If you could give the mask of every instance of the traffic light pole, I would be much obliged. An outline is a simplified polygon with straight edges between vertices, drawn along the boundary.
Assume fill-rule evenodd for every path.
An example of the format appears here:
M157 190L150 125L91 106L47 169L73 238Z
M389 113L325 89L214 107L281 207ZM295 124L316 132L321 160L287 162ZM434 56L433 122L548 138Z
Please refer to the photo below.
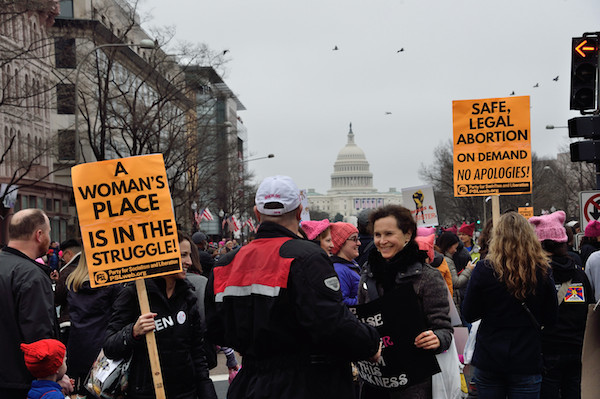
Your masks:
M570 110L579 110L582 116L568 120L569 138L578 137L588 139L570 144L571 161L594 163L596 167L596 188L600 191L600 80L598 74L600 32L586 32L580 37L573 38L572 43L571 87Z

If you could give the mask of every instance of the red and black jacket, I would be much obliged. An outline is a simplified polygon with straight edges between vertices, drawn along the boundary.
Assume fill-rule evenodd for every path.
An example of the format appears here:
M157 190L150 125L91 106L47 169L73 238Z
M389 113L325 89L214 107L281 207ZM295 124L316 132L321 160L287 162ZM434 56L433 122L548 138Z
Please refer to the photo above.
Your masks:
M209 279L205 302L207 315L208 333L215 343L233 348L241 353L245 360L250 359L262 362L282 356L288 359L308 357L312 355L326 356L330 359L342 361L366 359L375 354L379 344L379 336L373 328L359 322L343 303L336 273L326 253L315 244L298 236L276 223L267 222L260 225L256 239L249 244L224 256L217 262Z

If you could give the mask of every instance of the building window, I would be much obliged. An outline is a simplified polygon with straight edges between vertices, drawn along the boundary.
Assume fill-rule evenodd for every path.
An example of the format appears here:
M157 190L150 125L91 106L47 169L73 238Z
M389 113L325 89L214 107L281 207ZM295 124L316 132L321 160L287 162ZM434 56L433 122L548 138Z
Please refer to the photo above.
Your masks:
M53 200L50 198L46 198L46 209L44 209L48 212L53 212Z
M76 160L76 145L75 130L58 130L58 148L59 160Z
M75 106L74 102L75 96L75 86L72 84L57 84L57 114L75 114Z
M55 62L57 68L68 68L72 69L76 68L76 44L74 38L60 38L55 40Z
M72 18L74 17L73 8L73 0L61 0L59 1L60 5L60 12L59 17L66 18Z

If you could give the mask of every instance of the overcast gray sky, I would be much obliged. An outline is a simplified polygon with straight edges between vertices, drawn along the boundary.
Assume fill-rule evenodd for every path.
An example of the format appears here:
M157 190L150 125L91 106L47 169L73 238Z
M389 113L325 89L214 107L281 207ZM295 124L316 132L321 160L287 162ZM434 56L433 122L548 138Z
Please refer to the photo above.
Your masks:
M452 138L452 100L505 97L512 93L531 96L532 150L540 156L551 157L569 142L567 129L545 130L547 124L562 126L579 113L569 110L570 62L571 38L587 32L600 31L600 0L305 0L293 2L281 0L140 0L140 11L154 18L143 26L175 26L178 40L207 43L214 50L229 49L226 82L248 110L240 113L248 130L250 154L254 157L275 153L275 158L250 163L258 181L272 174L290 175L301 188L313 188L324 194L330 187L330 177L337 154L346 143L348 124L352 121L356 144L364 150L374 176L374 186L381 191L424 184L418 177L419 168L433 163L433 148Z

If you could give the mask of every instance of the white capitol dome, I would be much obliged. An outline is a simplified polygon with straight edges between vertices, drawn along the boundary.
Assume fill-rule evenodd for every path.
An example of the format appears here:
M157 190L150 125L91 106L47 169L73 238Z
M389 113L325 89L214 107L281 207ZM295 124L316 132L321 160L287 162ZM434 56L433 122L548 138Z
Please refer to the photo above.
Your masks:
M339 151L336 162L334 164L334 171L331 177L331 189L328 194L348 193L352 192L361 193L378 192L373 186L373 176L369 169L369 163L366 158L364 151L355 144L354 139L354 134L352 130L352 125L350 122L347 145Z

